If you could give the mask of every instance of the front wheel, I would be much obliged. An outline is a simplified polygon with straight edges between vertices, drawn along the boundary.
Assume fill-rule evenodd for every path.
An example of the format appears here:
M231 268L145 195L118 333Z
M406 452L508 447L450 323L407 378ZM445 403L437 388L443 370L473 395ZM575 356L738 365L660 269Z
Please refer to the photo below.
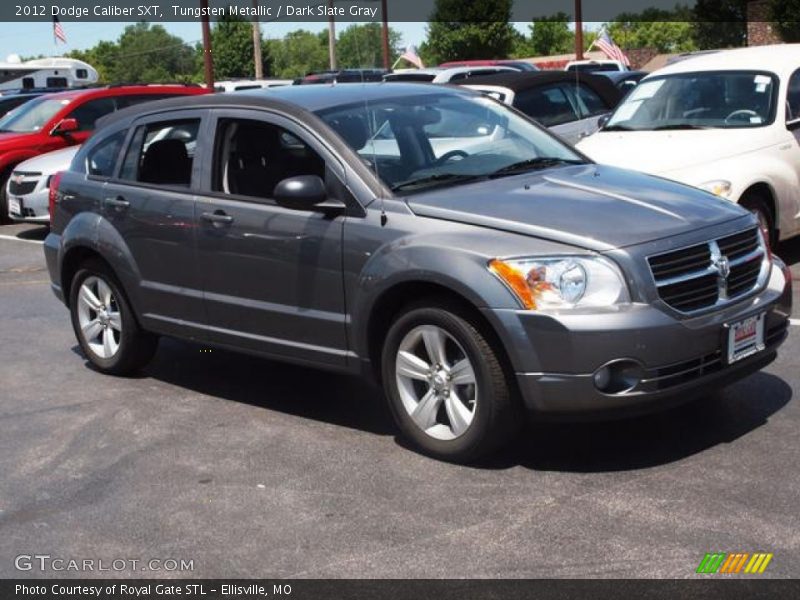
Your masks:
M7 194L7 186L11 171L9 171L4 173L0 174L0 225L4 224L8 224L13 222L9 215L9 210Z
M775 225L775 220L771 209L769 205L760 195L754 193L750 193L744 196L740 202L741 207L748 209L758 220L759 227L770 245L774 248L778 241Z
M487 455L513 438L518 422L517 407L498 353L474 319L458 310L443 305L412 308L400 316L389 329L382 357L382 372L385 389L394 418L405 435L427 455L453 462L470 462Z
M109 267L101 261L87 261L76 274L73 280L70 293L70 311L73 328L77 339L84 353L93 366L106 374L127 375L137 371L148 363L156 350L158 338L140 329L120 284Z

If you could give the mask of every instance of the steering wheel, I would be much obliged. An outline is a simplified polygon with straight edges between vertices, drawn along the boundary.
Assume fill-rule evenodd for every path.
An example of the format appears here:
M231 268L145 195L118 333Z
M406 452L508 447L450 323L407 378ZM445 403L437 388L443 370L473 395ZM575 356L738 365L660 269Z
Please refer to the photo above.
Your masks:
M725 119L725 123L727 123L731 120L738 115L739 116L755 117L759 117L758 113L752 110L746 109L741 109L734 111L728 115Z
M462 159L468 157L469 155L468 153L460 149L456 149L445 153L435 161L434 165L439 166L445 163L454 158L459 157Z

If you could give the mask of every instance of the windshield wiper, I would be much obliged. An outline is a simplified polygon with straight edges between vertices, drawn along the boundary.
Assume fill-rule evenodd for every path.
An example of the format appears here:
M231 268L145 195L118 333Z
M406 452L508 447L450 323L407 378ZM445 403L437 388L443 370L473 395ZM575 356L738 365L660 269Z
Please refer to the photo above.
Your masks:
M453 183L462 183L475 180L484 179L484 175L448 173L439 173L431 175L399 182L390 187L391 191L399 191L417 187L425 187L429 185L433 185Z
M653 131L674 130L686 130L705 129L709 129L709 127L697 125L686 123L680 124L674 124L664 125L653 128Z
M537 157L532 159L516 162L501 168L491 173L488 177L500 177L524 172L550 168L556 166L566 164L585 164L586 161L578 159L567 159L555 157Z
M637 129L633 128L623 125L612 125L601 128L601 131L637 131Z

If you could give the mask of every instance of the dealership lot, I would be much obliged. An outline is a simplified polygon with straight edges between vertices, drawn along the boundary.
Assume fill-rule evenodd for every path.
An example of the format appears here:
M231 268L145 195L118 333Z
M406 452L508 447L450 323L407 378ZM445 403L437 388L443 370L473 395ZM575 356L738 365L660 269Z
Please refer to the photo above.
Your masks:
M459 467L427 459L403 447L378 391L355 379L164 339L154 362L139 378L113 379L90 370L79 353L65 309L50 293L40 244L43 229L26 226L0 227L0 418L0 576L78 576L77 572L16 571L13 560L20 554L41 554L64 559L128 560L122 575L133 575L129 560L192 560L194 570L135 574L205 577L691 577L705 552L773 552L767 576L796 578L800 549L796 520L800 482L793 472L800 459L800 411L793 393L800 388L800 326L794 325L776 363L716 396L667 413L621 422L531 426L520 442L479 467ZM800 238L777 249L793 267L797 303L800 278Z

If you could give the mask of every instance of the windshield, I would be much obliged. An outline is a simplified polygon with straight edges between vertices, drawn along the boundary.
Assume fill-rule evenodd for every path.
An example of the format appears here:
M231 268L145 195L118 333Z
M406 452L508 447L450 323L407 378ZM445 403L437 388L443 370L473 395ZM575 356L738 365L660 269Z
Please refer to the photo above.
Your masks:
M638 130L726 128L760 127L773 121L777 82L776 76L765 73L746 71L704 72L676 74L644 80L626 97L609 120L604 130Z
M43 97L29 101L3 117L0 121L0 132L30 133L39 131L70 101L66 99L55 99Z
M433 92L384 98L379 100L336 107L319 111L318 115L342 137L389 188L399 193L411 193L432 187L447 186L569 163L586 162L574 150L546 133L532 122L501 104L484 96Z

